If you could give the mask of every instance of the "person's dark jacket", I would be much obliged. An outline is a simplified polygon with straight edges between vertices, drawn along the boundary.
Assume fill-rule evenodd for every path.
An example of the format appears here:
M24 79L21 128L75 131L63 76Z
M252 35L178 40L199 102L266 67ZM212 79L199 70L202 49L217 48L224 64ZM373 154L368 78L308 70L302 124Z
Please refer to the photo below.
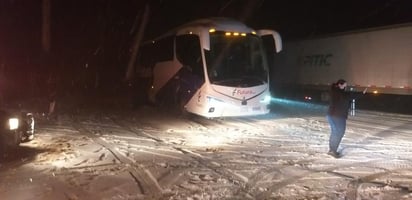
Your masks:
M347 118L350 106L351 100L355 98L354 97L351 93L339 88L336 84L332 84L330 92L330 102L327 114L331 116Z

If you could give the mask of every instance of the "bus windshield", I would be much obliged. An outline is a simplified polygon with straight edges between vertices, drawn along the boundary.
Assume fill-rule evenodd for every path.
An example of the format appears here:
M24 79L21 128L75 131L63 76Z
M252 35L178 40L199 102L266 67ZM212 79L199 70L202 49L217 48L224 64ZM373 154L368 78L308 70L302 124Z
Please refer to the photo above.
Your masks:
M252 34L247 34L244 36L229 36L222 32L216 32L210 34L210 50L205 50L207 68L209 79L212 84L236 87L250 87L260 85L266 83L268 78L268 70L264 51L261 43L261 39L257 36Z

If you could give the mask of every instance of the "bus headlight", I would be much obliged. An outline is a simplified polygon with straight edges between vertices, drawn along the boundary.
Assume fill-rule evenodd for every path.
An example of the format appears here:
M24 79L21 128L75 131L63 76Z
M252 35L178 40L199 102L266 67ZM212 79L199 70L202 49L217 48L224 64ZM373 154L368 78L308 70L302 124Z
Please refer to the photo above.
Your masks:
M19 124L19 120L16 118L10 118L8 123L9 127L10 130L14 130L18 129Z
M265 95L263 99L262 98L260 102L263 103L267 104L270 103L271 99L271 96L269 95Z

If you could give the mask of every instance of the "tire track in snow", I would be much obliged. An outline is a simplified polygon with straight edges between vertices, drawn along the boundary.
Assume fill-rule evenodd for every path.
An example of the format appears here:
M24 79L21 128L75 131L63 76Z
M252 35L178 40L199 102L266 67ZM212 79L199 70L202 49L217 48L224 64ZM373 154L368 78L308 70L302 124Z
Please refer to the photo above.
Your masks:
M81 123L78 122L73 124L74 128L76 128L79 132L84 133L89 136L90 136L92 140L96 143L100 145L110 152L119 162L128 166L127 169L129 173L135 181L139 187L140 191L144 194L150 196L151 198L155 198L162 194L162 189L157 181L147 168L141 165L135 165L134 160L131 159L119 152L115 146L105 141L96 135Z
M223 166L219 163L214 162L205 158L200 155L183 148L179 145L169 143L165 140L154 136L142 129L137 129L125 124L120 126L129 131L133 132L137 135L151 139L163 144L165 144L181 152L202 164L203 165L221 175L231 181L240 186L239 192L249 194L255 188L251 187L256 183L255 180L257 180L267 172L267 169L261 170L258 172L247 177L230 170L220 171ZM354 181L359 178L337 171L342 168L336 167L338 168L329 168L320 170L312 169L307 169L303 168L301 169L308 170L307 173L302 176L292 176L292 178L283 180L274 186L281 188L276 188L270 187L267 192L280 190L282 188L290 184L297 183L303 178L315 173L323 173L325 172L332 175ZM203 126L207 128L216 125L224 126L225 122L218 121L218 122L211 121L203 122L198 120L193 122ZM251 120L247 120L237 119L238 123L251 126L255 125ZM308 123L312 121L304 119L302 122L298 121L296 122L297 126L300 123ZM356 162L351 162L348 166L360 164ZM321 124L327 125L326 121L321 120ZM374 176L372 175L369 177L379 177L379 174ZM365 180L368 180L368 175L364 175L366 176ZM303 129L304 130L309 127L304 126ZM379 163L377 163L375 167L379 167ZM373 166L376 164L369 163ZM258 195L255 197L263 197ZM270 197L270 192L267 197ZM318 132L320 130L313 130ZM295 166L288 166L291 167L297 167ZM352 124L348 125L352 127ZM278 128L277 126L274 128ZM354 190L353 188L352 194ZM369 166L368 164L365 165ZM380 175L384 176L383 174Z
M393 184L376 181L373 181L377 178L395 173L399 168L403 169L412 167L412 163L402 162L397 162L389 164L382 160L377 160L376 162L358 163L350 163L349 165L372 167L372 170L381 168L382 165L388 168L395 168L395 170L385 168L386 172L375 173L373 174L368 174L362 177L357 178L346 173L338 172L334 171L344 168L343 166L321 170L309 171L300 176L293 177L280 182L276 184L264 195L257 195L258 199L263 198L269 198L271 193L298 181L302 178L307 177L314 173L320 173L325 172L346 179L352 179L350 188L349 188L349 193L352 197L356 197L357 187L363 183L372 183L383 187L388 186L399 189L406 194L410 192L409 188ZM393 133L410 133L409 125L404 122L400 123L396 120L399 118L390 119L392 118L385 118L384 121L389 121L389 125L394 125L389 129L391 133L386 133L387 127L379 124L381 131L366 138L375 137L385 137L389 136ZM367 128L371 127L370 122L375 129L378 123L362 118L358 117L347 121L350 128ZM250 177L250 181L255 180L259 177L264 176L260 173L266 173L272 170L266 169L262 169ZM321 127L327 127L327 123L326 120L321 120L314 118ZM237 119L235 120L243 124L249 124L253 125L253 121L249 120ZM307 119L305 118L307 123L312 122L311 118ZM300 123L294 124L300 127ZM252 186L255 185L250 182ZM404 121L408 121L405 118ZM276 171L276 168L272 169ZM365 117L370 116L366 115Z
M111 118L113 122L119 125L125 129L136 134L136 135L146 137L154 140L158 142L166 145L188 156L192 160L196 161L202 165L218 174L224 178L225 178L230 182L238 186L242 192L247 194L251 191L244 189L253 187L248 183L248 178L244 176L229 169L225 169L222 164L219 163L206 158L201 155L184 148L180 145L168 143L168 142L143 131L145 130L135 128L130 126L126 123L123 123L113 118ZM191 121L204 127L212 126L218 124L222 125L221 121L217 121L206 119L196 119ZM170 185L170 181L167 183Z
M294 164L286 167L295 168L291 171L304 170L299 174L280 181L270 186L267 190L256 195L256 199L270 199L271 195L275 192L280 190L285 187L292 184L296 184L300 180L311 175L319 173L325 173L336 176L342 178L350 180L348 190L349 190L348 194L349 199L356 199L358 186L362 183L372 183L378 185L384 186L388 186L402 190L406 194L411 192L409 188L407 187L384 182L374 181L376 179L383 176L389 175L405 169L389 170L384 171L386 172L381 172L369 174L358 178L354 176L344 173L337 171L340 169L355 166L373 166L377 164L375 163L384 162L381 159L364 162L355 162L351 163L341 166L335 166L320 170L308 168L303 165L296 165ZM279 170L276 166L272 169L266 169L262 172L265 172L275 170Z
M383 182L377 181L375 180L381 177L389 175L397 172L398 171L404 170L405 169L398 170L400 169L397 170L387 170L383 172L376 173L364 176L359 178L351 177L349 178L353 179L348 185L348 193L347 197L350 199L359 199L359 188L365 183L370 183L375 185L379 185L381 187L386 187L388 186L394 188L399 189L402 195L406 195L412 192L410 188L409 187L395 184L390 181Z

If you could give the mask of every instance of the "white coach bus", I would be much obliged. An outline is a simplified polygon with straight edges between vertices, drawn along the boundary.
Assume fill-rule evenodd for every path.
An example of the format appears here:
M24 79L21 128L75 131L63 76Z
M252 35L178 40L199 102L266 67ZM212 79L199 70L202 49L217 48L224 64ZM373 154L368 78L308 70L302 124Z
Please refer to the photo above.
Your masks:
M208 18L194 21L179 27L153 40L144 43L140 48L137 60L137 74L150 74L151 86L148 90L148 98L151 103L177 107L183 111L210 118L232 116L244 116L265 114L270 111L268 107L270 101L268 55L281 51L282 46L279 34L272 30L262 30L256 31L241 22L225 18Z

